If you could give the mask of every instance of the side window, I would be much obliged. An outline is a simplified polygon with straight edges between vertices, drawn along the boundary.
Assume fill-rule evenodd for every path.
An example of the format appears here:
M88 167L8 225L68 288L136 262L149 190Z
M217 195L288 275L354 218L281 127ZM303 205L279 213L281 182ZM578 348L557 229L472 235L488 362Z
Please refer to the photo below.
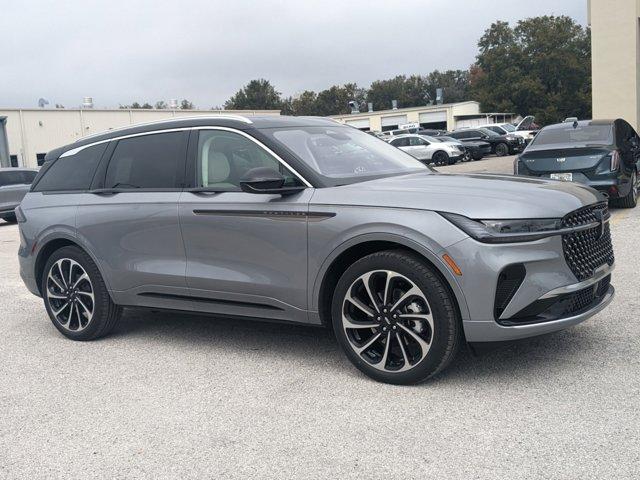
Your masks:
M469 138L469 131L461 131L459 132L455 132L455 136L454 138L460 139L462 140L466 138Z
M409 139L405 137L403 138L395 139L393 145L397 147L405 147L409 146Z
M223 190L240 191L240 181L250 169L261 167L267 167L280 172L285 178L285 186L297 186L302 185L296 176L275 158L256 143L239 134L221 130L201 130L199 133L197 153L197 170L198 186L216 188Z
M418 146L429 145L429 142L418 137L410 137L409 142L411 147L412 146Z
M22 183L30 185L36 177L37 173L36 171L30 171L26 170L21 172L22 182Z
M14 171L8 170L0 173L0 186L6 186L17 185L23 183L21 173L20 171Z
M177 174L185 154L183 132L170 132L146 135L119 140L113 153L106 171L105 188L134 189L169 189L177 187Z
M493 132L503 135L507 133L500 127L496 126L489 126L485 128L487 128L490 130L495 131Z
M37 183L34 190L38 192L53 191L76 191L89 189L97 166L103 154L107 147L108 143L104 143L90 147L84 149L74 155L62 157L54 161L51 166Z

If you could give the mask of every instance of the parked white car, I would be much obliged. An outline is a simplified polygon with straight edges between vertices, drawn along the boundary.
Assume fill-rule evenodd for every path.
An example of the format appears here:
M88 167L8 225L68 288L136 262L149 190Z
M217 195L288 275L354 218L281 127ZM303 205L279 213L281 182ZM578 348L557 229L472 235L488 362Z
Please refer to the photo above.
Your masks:
M437 165L453 164L464 157L465 151L463 146L453 142L444 142L429 136L414 134L407 134L403 135L397 135L390 138L389 143L394 146L408 153L415 158L425 163L434 163Z
M531 141L538 131L538 128L535 129L531 128L534 118L531 116L526 116L517 126L510 123L498 123L483 125L482 128L487 128L501 135L507 135L509 134L518 136L523 138L527 144Z

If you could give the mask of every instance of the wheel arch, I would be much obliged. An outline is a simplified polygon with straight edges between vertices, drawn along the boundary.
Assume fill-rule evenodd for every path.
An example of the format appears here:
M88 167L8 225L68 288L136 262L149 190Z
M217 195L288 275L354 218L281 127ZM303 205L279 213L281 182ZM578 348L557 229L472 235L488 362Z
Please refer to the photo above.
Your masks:
M78 248L91 257L99 271L111 296L108 281L101 268L100 264L92 253L79 242L77 238L63 234L59 234L54 236L48 237L39 242L40 246L37 251L36 258L34 265L34 274L39 293L42 295L42 277L46 263L49 258L53 253L61 248L68 246L72 246Z
M403 250L419 257L434 269L447 286L452 294L457 311L463 321L469 318L468 308L462 291L450 270L445 265L439 256L406 237L390 234L381 236L364 235L346 242L335 250L325 262L318 276L314 286L313 297L321 323L325 325L330 325L332 294L339 279L348 267L358 260L372 253L387 250Z

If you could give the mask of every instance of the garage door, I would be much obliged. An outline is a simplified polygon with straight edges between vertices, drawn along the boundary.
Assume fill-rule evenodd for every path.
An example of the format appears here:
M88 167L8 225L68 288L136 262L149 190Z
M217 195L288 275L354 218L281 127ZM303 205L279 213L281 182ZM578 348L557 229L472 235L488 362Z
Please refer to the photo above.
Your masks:
M425 112L419 114L419 122L422 123L447 122L447 115L446 111L437 111L435 112Z
M359 119L357 120L347 120L346 123L347 125L360 129L366 129L370 128L370 123L369 119Z
M407 115L395 115L393 116L382 117L381 122L382 127L390 127L397 128L399 125L407 123Z

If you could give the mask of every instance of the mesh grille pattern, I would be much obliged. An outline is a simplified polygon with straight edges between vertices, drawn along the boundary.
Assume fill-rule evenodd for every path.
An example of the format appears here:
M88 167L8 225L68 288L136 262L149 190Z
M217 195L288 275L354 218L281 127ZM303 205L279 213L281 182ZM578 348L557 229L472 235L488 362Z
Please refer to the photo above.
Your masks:
M609 225L607 221L602 232L600 226L590 229L563 235L562 240L565 259L571 270L579 281L586 280L593 275L595 269L606 263L610 265L614 264L614 258ZM601 221L598 219L608 217L608 211L606 203L600 203L577 210L564 217L561 225L566 228L578 226Z

